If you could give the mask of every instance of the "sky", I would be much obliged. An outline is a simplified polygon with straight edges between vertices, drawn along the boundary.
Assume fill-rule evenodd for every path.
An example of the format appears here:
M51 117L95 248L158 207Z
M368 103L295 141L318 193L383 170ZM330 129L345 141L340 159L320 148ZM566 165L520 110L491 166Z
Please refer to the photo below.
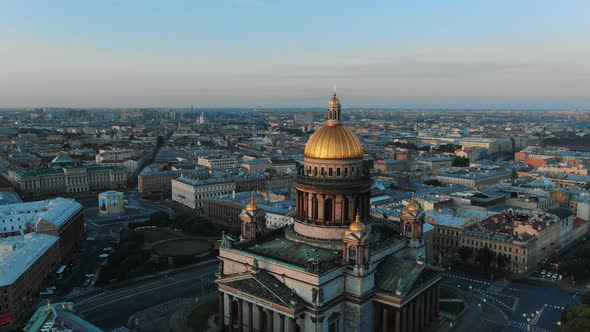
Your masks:
M167 1L136 0L63 0L5 0L0 9L0 107L187 107L324 107L335 85L344 107L465 108L553 108L557 109L590 108L590 1L556 0L436 0L342 1L218 0Z

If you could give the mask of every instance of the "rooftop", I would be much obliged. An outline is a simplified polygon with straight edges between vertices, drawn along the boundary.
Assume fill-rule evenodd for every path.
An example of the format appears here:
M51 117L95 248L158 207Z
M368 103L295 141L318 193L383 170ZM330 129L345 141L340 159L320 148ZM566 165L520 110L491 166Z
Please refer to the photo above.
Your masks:
M16 231L34 227L39 220L46 220L52 223L58 228L72 216L82 210L82 205L74 200L63 198L55 198L55 199L5 205L0 205L0 233Z
M9 285L13 283L26 271L50 248L59 240L59 237L41 233L29 233L23 236L15 236L0 239L0 287Z

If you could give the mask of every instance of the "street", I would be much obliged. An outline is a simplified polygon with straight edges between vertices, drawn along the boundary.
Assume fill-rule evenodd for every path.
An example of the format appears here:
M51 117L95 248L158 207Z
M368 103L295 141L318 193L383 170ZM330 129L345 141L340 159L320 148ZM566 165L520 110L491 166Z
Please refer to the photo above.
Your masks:
M214 274L217 270L217 262L211 262L184 271L161 274L143 281L138 281L122 287L107 287L100 293L87 296L80 296L71 300L75 303L76 310L92 323L102 328L111 329L127 325L128 318L135 313L142 310L176 298L196 297L214 290L213 284Z
M443 275L443 283L448 286L459 290L466 294L469 308L457 327L457 331L504 331L508 332L525 331L548 332L557 330L561 312L567 305L580 303L580 298L575 294L571 294L550 283L515 282L507 280L502 280L493 282L469 275L449 271Z

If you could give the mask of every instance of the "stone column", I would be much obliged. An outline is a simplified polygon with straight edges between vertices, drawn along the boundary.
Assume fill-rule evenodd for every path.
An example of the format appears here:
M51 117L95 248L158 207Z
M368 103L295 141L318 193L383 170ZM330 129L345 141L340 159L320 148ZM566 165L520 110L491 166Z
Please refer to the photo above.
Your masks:
M317 194L312 194L312 218L314 222L314 224L317 223L318 215L318 203Z
M232 332L234 331L233 324L234 315L233 304L233 296L229 295L228 296L228 302L229 306L228 311L229 315L229 324L228 322L229 327L229 331Z
M252 302L249 302L247 303L248 307L248 332L253 332L254 328L253 315L253 306Z
M345 216L345 204L346 196L344 195L340 195L340 202L341 206L340 211L340 217L342 225L343 225L346 223Z
M243 316L243 302L242 298L237 300L238 304L238 310L237 314L238 318L238 330L239 332L243 332L243 327L244 323Z
M415 309L415 317L414 315L415 321L415 330L418 331L419 331L420 327L421 315L421 310L422 304L419 296L416 296L415 300L416 304Z
M425 293L425 316L424 318L426 322L429 322L430 321L431 313L431 292L429 288Z
M267 310L268 318L267 331L271 332L274 331L274 312L271 310Z
M296 328L296 322L295 318L291 318L291 316L288 321L289 323L289 332L295 332Z
M258 318L258 331L262 332L264 327L264 314L262 306L258 305L257 304Z
M411 332L415 331L414 330L414 326L413 324L414 318L414 313L413 315L414 309L414 301L411 302L411 303L407 305L408 309L408 315L406 331Z
M331 195L332 199L332 217L331 224L335 224L336 222L336 195Z
M219 292L218 297L219 295L219 317L220 315L219 325L220 331L224 332L225 330L225 314L224 301L225 299L224 294L223 292Z
M401 332L401 313L400 309L397 309L396 312L395 321L395 332Z
M435 312L436 316L438 316L440 308L440 289L438 283L435 287L436 291L435 302Z
M406 306L402 308L402 323L401 328L402 332L408 332L408 310L407 306Z
M279 327L280 332L285 332L285 316L282 314L280 314L279 317L280 318Z
M389 328L389 324L388 326L389 320L389 310L387 306L386 305L382 305L382 330L383 332L387 332Z
M419 296L420 300L420 307L419 326L420 330L422 330L425 324L424 325L425 319L425 300L424 293L423 293Z

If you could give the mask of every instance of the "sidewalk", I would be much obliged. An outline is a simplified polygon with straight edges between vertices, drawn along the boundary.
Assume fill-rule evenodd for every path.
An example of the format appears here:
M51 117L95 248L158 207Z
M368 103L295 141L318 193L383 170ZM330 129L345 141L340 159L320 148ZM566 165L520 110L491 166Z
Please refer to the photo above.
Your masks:
M159 332L163 331L184 332L192 332L192 330L186 323L185 317L196 304L195 298L179 298L158 305L139 312L129 317L128 326L132 328L132 331L143 332Z

